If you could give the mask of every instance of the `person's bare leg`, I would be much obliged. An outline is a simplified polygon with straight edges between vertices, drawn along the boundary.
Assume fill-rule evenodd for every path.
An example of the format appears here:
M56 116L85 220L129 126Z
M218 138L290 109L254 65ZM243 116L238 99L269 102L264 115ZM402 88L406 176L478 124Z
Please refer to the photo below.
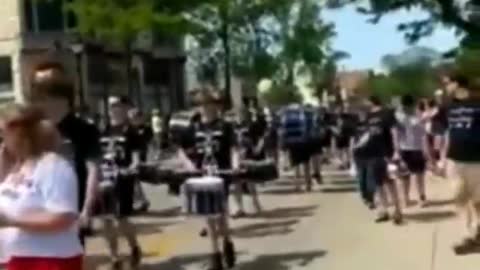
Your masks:
M217 223L215 219L216 218L208 218L207 220L207 224L208 234L210 237L211 245L213 253L220 253L220 249L218 241L219 237L220 239L220 234L217 228Z
M106 218L104 219L103 220L103 235L109 249L110 255L112 259L113 263L119 260L118 245L118 231L116 227L112 218Z
M235 217L239 217L246 213L245 212L243 200L243 194L242 183L235 183L233 192L234 194L234 198L237 204L237 211L234 215Z
M128 218L120 218L118 221L118 226L121 233L126 239L129 245L132 249L139 246L137 238L135 226L132 224Z
M396 186L395 181L391 180L392 181L388 181L387 184L386 184L389 191L390 196L392 200L394 208L394 221L395 223L399 223L402 222L402 215L401 206L399 198L398 191Z
M256 185L253 183L248 183L248 185L251 197L252 197L253 205L257 213L261 213L262 211L261 202L260 204L259 196Z
M410 198L411 180L411 176L406 176L408 177L403 177L398 180L401 182L401 183L403 194L404 201L405 207L408 207L412 205L411 199Z
M419 195L420 202L422 205L426 203L426 192L425 179L425 175L422 173L417 173L419 174L414 174L413 177L415 181L417 186L417 190Z
M310 162L308 161L306 161L303 166L303 170L305 178L306 188L306 189L308 192L312 191L312 182L311 169Z
M316 178L316 180L318 184L322 184L323 182L322 176L321 173L321 155L319 154L315 155L314 155L311 160L313 169L313 173Z
M379 216L382 216L386 214L388 215L388 199L386 190L385 185L382 185L377 187L377 193L379 204Z
M295 189L298 193L299 192L303 189L301 189L302 182L300 174L300 166L302 165L298 165L294 168L295 172L294 182L295 184Z
M222 214L218 220L218 226L221 236L223 236L223 251L225 255L225 261L229 269L235 266L236 262L235 246L232 240L230 227L229 224L228 216Z

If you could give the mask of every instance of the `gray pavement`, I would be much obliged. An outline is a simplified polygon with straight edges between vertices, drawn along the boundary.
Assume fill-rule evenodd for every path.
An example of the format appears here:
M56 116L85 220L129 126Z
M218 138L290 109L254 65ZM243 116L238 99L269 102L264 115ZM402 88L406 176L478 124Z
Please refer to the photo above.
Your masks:
M289 179L279 180L262 187L261 200L265 209L265 215L233 221L232 225L239 254L239 265L234 269L245 270L316 270L320 269L333 270L365 269L374 270L449 270L456 269L471 270L480 268L480 257L476 254L458 257L452 253L451 246L460 234L460 224L455 215L454 208L448 203L449 195L449 182L445 180L431 179L428 184L428 191L432 206L422 209L414 206L405 210L406 223L400 227L389 223L379 225L373 222L375 213L367 209L361 204L356 191L356 183L342 172L327 172L326 184L316 188L315 192L299 194L293 192L293 186ZM148 186L147 190L154 207L149 214L137 218L142 246L146 255L145 261L141 269L182 270L198 270L207 268L209 243L207 238L200 238L198 234L204 223L200 220L179 216L180 201L173 197L167 195L165 187L156 187ZM106 248L103 241L97 237L88 241L88 269L106 269L105 264L108 260ZM122 249L126 255L127 250L124 242ZM247 197L246 205L250 205Z

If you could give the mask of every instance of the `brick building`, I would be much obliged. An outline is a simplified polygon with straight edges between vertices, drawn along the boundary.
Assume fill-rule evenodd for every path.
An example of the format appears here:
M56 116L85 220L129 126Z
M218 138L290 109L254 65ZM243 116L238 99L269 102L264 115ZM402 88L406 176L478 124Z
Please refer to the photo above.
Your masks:
M71 30L75 27L75 19L73 15L65 12L64 5L68 0L37 1L33 0L2 0L2 6L0 10L0 17L3 21L0 25L0 100L13 100L22 101L25 93L30 89L29 75L33 67L40 59L52 54L63 62L71 75L82 74L76 82L79 101L84 100L85 104L95 111L101 112L106 96L112 94L127 94L126 71L127 58L124 51L107 45L88 41L82 41L81 50L75 54L73 44L78 43ZM155 107L167 112L185 106L184 70L185 62L185 54L183 49L182 40L166 40L148 33L139 37L133 51L132 74L132 89L131 96L137 104L149 110Z

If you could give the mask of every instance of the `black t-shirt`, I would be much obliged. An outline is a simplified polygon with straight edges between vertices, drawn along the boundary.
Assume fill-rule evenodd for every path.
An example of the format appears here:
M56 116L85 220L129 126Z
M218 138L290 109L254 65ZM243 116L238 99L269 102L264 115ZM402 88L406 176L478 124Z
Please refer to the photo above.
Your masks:
M341 113L337 115L337 124L338 134L337 134L339 138L349 139L350 137L354 135L355 131L355 117L353 114L347 113Z
M360 157L370 158L379 157L390 157L393 153L393 139L390 131L395 124L395 119L391 110L384 109L378 111L369 113L365 122L364 125L358 125L358 129L357 133L364 133L368 132L369 137L367 142L364 147L358 148L355 154Z
M87 178L88 177L87 172L86 162L90 160L97 161L101 158L100 134L97 128L92 124L72 114L68 114L57 126L63 140L60 152L64 157L71 161L75 169L79 183L79 194L80 206L82 206L86 194Z
M480 162L480 99L475 99L470 99L453 101L448 108L448 129L450 144L447 155L452 160L468 162Z
M116 164L121 167L125 168L130 166L132 162L132 157L134 152L139 151L140 153L142 146L143 142L140 141L135 130L136 129L127 124L124 125L119 125L111 126L107 127L103 135L101 140L104 153L112 153L115 157Z
M205 155L205 149L204 147L206 139L205 134L214 134L213 139L214 143L213 154L219 168L223 169L227 169L231 168L231 156L232 150L235 145L235 133L231 124L221 119L217 119L209 123L205 123L201 121L197 121L194 125L195 143L192 149L187 149L187 153L189 157L195 164L201 170Z
M149 144L150 144L153 137L153 132L150 126L146 125L141 125L132 127L133 131L137 137L137 139L139 143L140 153L140 157L141 161L146 161L147 157L148 150Z
M266 135L266 133L268 130L268 124L266 118L264 114L258 111L252 111L254 112L249 112L248 118L246 123L248 130L248 136L253 142L255 144Z
M438 108L438 112L433 116L431 121L432 127L432 131L431 129L432 134L437 135L443 135L447 129L448 127L447 107L442 106Z

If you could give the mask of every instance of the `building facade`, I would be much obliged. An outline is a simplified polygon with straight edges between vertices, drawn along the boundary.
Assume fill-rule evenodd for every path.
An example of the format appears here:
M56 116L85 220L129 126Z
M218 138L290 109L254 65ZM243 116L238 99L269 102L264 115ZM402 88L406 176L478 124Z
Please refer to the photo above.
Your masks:
M0 15L3 21L0 25L0 101L13 100L22 101L30 89L30 75L34 66L41 60L52 56L64 63L69 73L76 79L77 96L77 104L84 105L96 112L104 111L106 96L114 94L129 95L135 104L147 111L157 108L166 113L185 106L184 72L186 59L181 40L166 40L147 32L139 37L129 58L125 51L106 44L85 40L80 41L72 33L76 23L74 15L65 11L64 6L69 0L36 1L32 0L2 0Z

